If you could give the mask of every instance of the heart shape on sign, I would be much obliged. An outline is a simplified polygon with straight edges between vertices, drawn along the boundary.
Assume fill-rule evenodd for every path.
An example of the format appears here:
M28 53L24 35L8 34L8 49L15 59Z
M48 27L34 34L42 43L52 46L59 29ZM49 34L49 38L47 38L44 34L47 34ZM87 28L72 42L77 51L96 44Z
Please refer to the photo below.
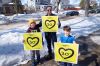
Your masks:
M56 22L55 20L46 20L45 23L46 27L49 29L53 28L55 26Z
M31 38L33 37L28 37L27 39L27 43L32 47L36 46L39 42L39 38L37 37L35 37Z
M59 51L60 56L65 59L67 59L73 56L74 54L74 50L73 49L69 49L59 48L58 53Z

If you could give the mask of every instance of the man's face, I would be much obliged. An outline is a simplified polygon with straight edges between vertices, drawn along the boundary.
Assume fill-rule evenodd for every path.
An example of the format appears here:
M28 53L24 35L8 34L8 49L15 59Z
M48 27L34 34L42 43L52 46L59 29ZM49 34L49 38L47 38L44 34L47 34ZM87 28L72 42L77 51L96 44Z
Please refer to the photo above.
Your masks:
M52 7L47 7L47 15L51 15L52 13Z

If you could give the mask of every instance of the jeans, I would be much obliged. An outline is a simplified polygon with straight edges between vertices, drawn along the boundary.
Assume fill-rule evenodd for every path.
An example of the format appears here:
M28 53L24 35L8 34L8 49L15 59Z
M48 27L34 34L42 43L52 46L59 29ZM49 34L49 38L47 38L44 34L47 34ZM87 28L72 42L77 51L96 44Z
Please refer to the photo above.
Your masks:
M72 63L62 62L61 61L60 66L73 66L73 64Z
M35 57L36 56L37 57L37 61L40 62L40 51L38 50L34 50L30 52L32 52L32 57L31 58L32 62L32 66L36 66Z
M54 48L54 42L57 42L57 39L56 32L46 32L45 34L45 38L47 42L47 46L49 55L52 55L52 45Z

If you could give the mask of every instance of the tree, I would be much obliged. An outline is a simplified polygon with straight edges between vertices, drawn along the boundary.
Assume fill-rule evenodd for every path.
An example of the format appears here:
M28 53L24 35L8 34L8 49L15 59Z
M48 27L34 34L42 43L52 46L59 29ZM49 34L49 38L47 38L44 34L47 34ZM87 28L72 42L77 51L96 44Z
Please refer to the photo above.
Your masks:
M22 0L12 0L12 1L15 5L14 6L17 14L18 13L20 12L21 14L23 11L23 7L21 1Z
M58 13L59 9L59 5L61 1L62 0L56 0L56 13Z
M88 11L90 7L90 0L81 0L80 5L81 8L84 9L85 9L85 16L88 17L89 16L89 12Z
M81 8L84 9L85 9L85 5L84 7L85 3L84 4L85 0L81 0L80 5Z
M93 6L93 9L96 9L98 5L97 4L96 2Z
M85 16L88 17L89 15L89 11L88 13L89 7L90 3L89 5L90 1L91 0L85 0L84 4L85 3L84 7L85 5Z

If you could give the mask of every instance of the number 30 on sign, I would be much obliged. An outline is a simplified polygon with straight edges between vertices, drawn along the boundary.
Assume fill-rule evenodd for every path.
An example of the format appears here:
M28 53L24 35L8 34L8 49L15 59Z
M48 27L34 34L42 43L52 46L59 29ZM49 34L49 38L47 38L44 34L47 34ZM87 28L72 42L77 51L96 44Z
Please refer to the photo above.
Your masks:
M58 42L54 44L55 46L54 47L55 57L55 61L65 62L77 64L78 58L78 53L79 45L77 44L63 43Z
M42 16L42 30L45 32L57 32L58 30L58 16Z

